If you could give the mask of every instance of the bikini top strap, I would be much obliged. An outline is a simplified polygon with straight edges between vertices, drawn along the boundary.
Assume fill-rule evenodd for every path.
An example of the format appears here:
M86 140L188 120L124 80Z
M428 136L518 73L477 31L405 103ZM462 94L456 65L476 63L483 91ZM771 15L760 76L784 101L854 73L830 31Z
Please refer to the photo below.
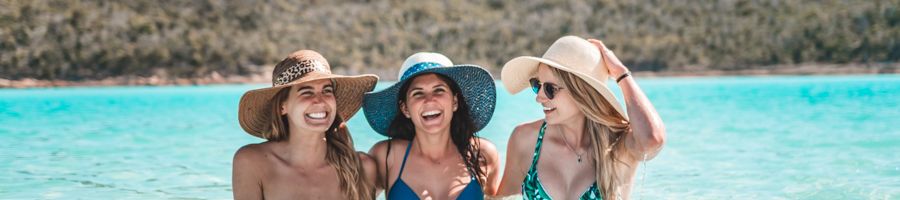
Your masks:
M405 156L404 154L403 162L402 162L400 171L398 175L398 180L402 174L405 167L405 164L407 160L413 141L409 141L409 143L406 149Z
M541 126L537 140L535 144L534 156L532 162L532 167L533 169L536 165L540 156L540 152L541 150L543 137L545 133L546 125L547 127L546 122L543 122Z
M385 159L386 161L389 156L391 149L392 139L388 139L387 149ZM385 172L385 176L387 176L388 172L389 172L388 167L388 162L385 162L384 166ZM386 178L384 180L384 188L388 188L388 179Z

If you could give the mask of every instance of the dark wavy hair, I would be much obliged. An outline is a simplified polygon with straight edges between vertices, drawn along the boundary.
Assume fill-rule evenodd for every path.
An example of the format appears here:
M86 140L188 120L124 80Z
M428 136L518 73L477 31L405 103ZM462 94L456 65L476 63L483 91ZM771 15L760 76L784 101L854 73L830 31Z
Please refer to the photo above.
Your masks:
M461 155L470 172L475 176L477 181L483 186L486 179L486 174L480 167L486 165L486 160L479 150L480 143L476 135L476 127L469 111L469 107L461 94L461 90L457 84L452 80L444 75L433 73L425 73L428 74L434 74L449 86L452 93L458 100L458 105L457 109L453 114L450 127L450 136L453 143L457 150ZM393 138L405 139L411 142L415 135L415 128L413 122L408 118L401 114L398 105L398 113L392 121L389 127L389 133L393 134ZM415 78L426 74L421 74L411 78L401 86L398 94L398 103L401 107L406 101L406 93Z

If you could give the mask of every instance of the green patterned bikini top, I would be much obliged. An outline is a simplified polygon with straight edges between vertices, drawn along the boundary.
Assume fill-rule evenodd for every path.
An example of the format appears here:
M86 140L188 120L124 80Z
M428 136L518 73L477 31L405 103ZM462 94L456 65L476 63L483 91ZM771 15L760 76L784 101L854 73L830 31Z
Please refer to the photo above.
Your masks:
M538 177L537 165L541 150L542 142L546 127L546 122L544 122L541 127L534 150L533 160L522 185L522 191L524 199L536 199L534 200L543 199L551 199L551 198L544 189ZM579 199L584 200L598 200L602 199L600 192L595 181L584 193L583 193Z

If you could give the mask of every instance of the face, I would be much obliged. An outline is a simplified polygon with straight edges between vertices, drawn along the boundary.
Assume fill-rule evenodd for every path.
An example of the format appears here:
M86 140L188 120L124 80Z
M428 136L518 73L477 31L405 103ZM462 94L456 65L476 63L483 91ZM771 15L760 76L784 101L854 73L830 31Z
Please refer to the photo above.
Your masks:
M336 102L334 94L334 87L331 80L322 80L312 81L292 86L290 89L289 95L282 105L282 115L287 115L291 127L296 127L296 130L301 130L317 132L324 132L328 130L336 117Z
M576 103L570 95L570 90L564 88L563 84L553 73L549 67L544 64L540 64L536 77L541 87L537 93L536 100L543 107L543 111L545 115L545 119L548 124L559 124L576 119L582 119L585 117L578 108ZM548 84L556 90L552 99L547 96L546 92Z
M431 133L436 134L445 131L449 131L453 113L457 108L457 99L450 89L449 85L434 74L425 74L412 79L408 91L404 94L407 101L400 104L401 112L408 118L410 118L414 125L417 133Z

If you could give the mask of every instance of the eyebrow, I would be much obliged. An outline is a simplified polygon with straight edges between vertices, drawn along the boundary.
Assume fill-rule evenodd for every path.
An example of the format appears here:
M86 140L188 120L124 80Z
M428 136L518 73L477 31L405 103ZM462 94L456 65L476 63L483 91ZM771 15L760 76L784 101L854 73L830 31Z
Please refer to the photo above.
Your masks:
M420 87L415 87L417 88L408 89L410 90L406 93L409 94L416 91L420 90L424 90L424 89Z
M534 79L538 81L538 82L542 84L544 83L548 83L553 85L558 86L558 84L554 82L551 82L543 81L535 77Z
M432 87L432 89L440 87L449 87L448 85L444 83L439 83L441 84L438 84ZM408 90L411 91L418 90L422 90L425 88L419 87L415 87Z
M312 86L302 86L297 89L297 91L299 91L307 89L314 89L314 87ZM331 87L332 88L334 88L334 85L329 83L329 84L324 85L323 88L323 89Z

